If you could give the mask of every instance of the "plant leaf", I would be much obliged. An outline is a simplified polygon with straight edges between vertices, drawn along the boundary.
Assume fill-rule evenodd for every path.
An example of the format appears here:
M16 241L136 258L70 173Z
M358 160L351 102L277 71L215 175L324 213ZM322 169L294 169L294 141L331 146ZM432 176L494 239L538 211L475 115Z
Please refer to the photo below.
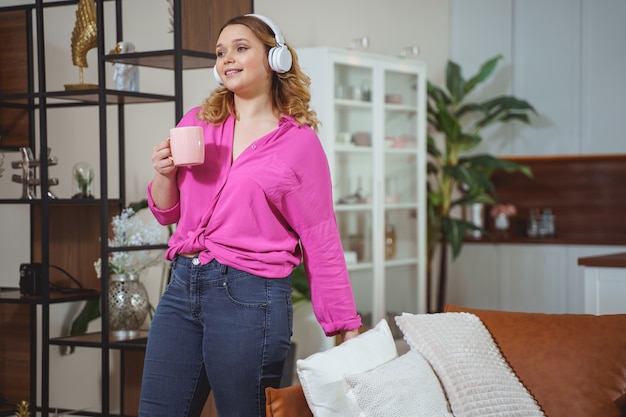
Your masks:
M444 217L442 220L442 232L443 236L450 246L452 250L452 255L453 259L456 259L460 253L463 245L465 236L469 230L475 230L477 227L472 223L459 219L448 217Z
M91 321L101 316L100 305L100 299L95 300L88 300L85 304L78 316L74 320L71 325L70 331L70 335L74 335L83 334L87 331L88 326ZM75 349L75 346L70 346L70 353L73 353Z
M485 117L476 123L476 128L482 128L496 122L502 122L512 120L519 120L523 122L529 123L528 112L535 112L535 110L527 101L518 99L510 96L500 96L485 102L481 104L485 110Z
M503 170L507 172L520 172L530 178L532 178L531 168L526 165L512 161L500 159L488 154L479 154L471 156L459 158L459 164L467 166L472 169L481 171L490 175L496 170Z
M502 55L497 55L483 63L478 73L469 79L466 84L464 94L467 94L472 91L475 87L489 78L495 69L499 60L503 59Z
M462 197L451 202L451 206L464 206L477 203L481 203L487 205L493 205L497 203L497 202L491 195L486 193L472 194L467 193Z
M469 104L464 104L457 109L455 113L455 116L460 119L461 118L466 115L470 113L476 112L480 112L484 114L487 113L487 109L481 104L473 103L467 103Z
M427 174L431 174L433 175L437 174L440 170L439 171L439 167L437 164L430 161L428 161L427 164Z
M478 194L487 191L493 191L494 189L489 177L483 172L479 170L474 169L464 164L455 166L449 165L444 166L444 174L455 179L458 183L465 184L468 188L468 193Z
M477 134L464 134L462 133L459 138L456 144L459 151L463 152L464 151L468 151L475 148L477 146L482 142L482 137Z
M533 106L529 104L526 100L519 99L513 96L504 95L506 96L500 96L490 99L480 104L484 107L489 111L496 107L502 107L509 110L528 111L536 112Z
M435 140L432 136L428 135L427 138L427 153L432 156L436 158L440 158L442 155L440 150L437 145Z
M439 102L443 103L447 106L453 103L452 102L451 98L447 95L445 91L429 81L427 83L427 94L429 99L435 103Z
M441 132L445 134L448 142L454 144L457 140L460 133L462 129L457 118L456 118L449 113L447 107L441 103L437 103L437 107L439 112L439 117L438 117L440 124Z
M462 101L465 95L465 81L462 76L462 72L460 66L455 62L449 59L446 69L446 86L449 93L454 103L458 103Z
M311 300L311 295L309 283L306 274L303 263L302 263L292 271L292 299L293 303L302 300Z

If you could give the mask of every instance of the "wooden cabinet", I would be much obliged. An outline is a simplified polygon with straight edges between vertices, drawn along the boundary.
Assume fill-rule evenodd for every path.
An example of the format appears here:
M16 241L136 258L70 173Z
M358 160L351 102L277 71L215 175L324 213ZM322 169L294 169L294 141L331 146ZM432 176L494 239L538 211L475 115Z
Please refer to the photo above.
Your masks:
M63 134L51 127L61 112L72 112L82 118L82 108L96 109L96 144L88 150L98 154L99 166L97 172L100 188L94 200L78 201L67 198L48 199L45 180L34 200L1 199L0 203L19 206L30 212L30 256L23 261L42 263L42 295L33 297L22 296L17 289L0 289L0 396L7 403L0 405L0 415L13 415L16 402L29 399L33 412L45 417L57 409L73 409L81 399L73 392L67 393L68 403L58 404L52 393L71 389L78 381L61 381L66 375L62 372L50 373L78 357L59 358L58 351L68 345L98 353L98 372L80 377L97 386L99 406L89 412L94 415L136 415L140 385L140 369L135 362L141 356L145 340L119 341L107 331L105 318L100 332L70 338L62 337L59 321L65 320L67 327L71 318L66 307L60 314L56 308L98 297L95 293L66 295L49 290L49 284L66 280L48 267L55 265L67 270L86 288L100 288L103 299L103 318L107 315L106 290L108 283L105 270L101 281L94 278L93 263L98 257L106 258L115 249L108 246L111 218L126 205L126 113L129 106L172 103L173 122L183 116L183 74L186 69L211 68L215 62L214 45L219 27L232 16L253 12L252 0L221 2L206 0L174 0L173 43L163 49L116 55L107 54L112 46L99 43L98 50L90 64L98 69L98 89L69 91L45 90L46 79L51 77L46 60L54 60L54 49L45 38L53 33L43 30L44 25L53 28L57 24L50 16L74 18L77 1L55 0L7 0L0 6L0 33L3 41L0 47L0 135L14 125L27 126L15 140L0 136L0 149L16 149L23 146L30 147L33 152L47 148L50 141L63 141ZM106 71L113 63L126 63L173 72L174 93L170 95L113 90L106 87ZM98 38L103 40L105 31L121 37L123 26L122 11L127 1L95 0L98 17ZM48 178L48 166L41 166L39 173L42 180ZM0 233L0 243L10 245L11 236ZM115 383L120 378L123 384L118 399ZM26 122L12 111L16 109L27 114ZM111 129L107 119L114 119L118 129ZM142 23L149 15L138 16L134 21ZM0 224L11 222L11 218L1 218ZM146 123L150 122L151 111L146 111ZM8 75L20 75L14 83ZM147 1L151 8L155 2Z
M368 325L375 324L389 313L418 312L425 310L426 162L426 67L422 61L334 48L316 47L297 49L299 61L304 72L311 77L312 106L322 123L319 133L330 164L336 215L358 309Z

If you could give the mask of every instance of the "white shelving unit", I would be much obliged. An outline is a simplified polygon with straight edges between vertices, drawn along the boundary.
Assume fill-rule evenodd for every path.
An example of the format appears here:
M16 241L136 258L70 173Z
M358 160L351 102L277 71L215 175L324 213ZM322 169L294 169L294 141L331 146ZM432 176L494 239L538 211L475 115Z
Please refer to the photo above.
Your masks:
M327 153L331 171L336 214L358 308L368 325L374 324L389 314L426 311L426 69L425 64L418 60L324 47L297 49L300 65L311 78L312 105L322 123L319 134Z

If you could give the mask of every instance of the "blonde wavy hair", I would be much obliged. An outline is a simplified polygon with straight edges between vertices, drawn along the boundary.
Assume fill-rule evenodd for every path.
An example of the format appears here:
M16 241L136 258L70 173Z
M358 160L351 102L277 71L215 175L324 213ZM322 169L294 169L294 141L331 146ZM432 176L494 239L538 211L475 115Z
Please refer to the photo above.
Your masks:
M292 55L293 63L291 68L288 72L280 74L272 71L271 87L272 105L279 115L288 115L294 118L299 125L308 125L316 131L320 123L315 112L310 107L310 78L303 73L299 65L297 55L293 49L286 45ZM202 109L198 114L199 119L211 124L218 125L222 123L231 115L235 115L234 102L234 93L220 84L203 103ZM220 29L220 33L228 26L238 24L248 27L265 46L267 51L276 46L275 36L271 29L262 21L252 16L239 16L231 19Z

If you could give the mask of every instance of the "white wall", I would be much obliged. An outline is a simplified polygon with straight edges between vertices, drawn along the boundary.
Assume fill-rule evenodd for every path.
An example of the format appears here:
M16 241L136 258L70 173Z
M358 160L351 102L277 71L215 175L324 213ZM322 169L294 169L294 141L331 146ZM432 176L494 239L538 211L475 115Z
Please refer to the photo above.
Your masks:
M268 15L279 25L288 42L296 47L315 46L349 47L352 40L367 35L370 40L369 52L391 55L398 55L402 48L417 44L420 48L419 58L427 63L429 76L441 80L448 55L448 22L449 18L448 1L430 0L393 0L389 1L369 0L290 0L255 0L255 12Z
M561 155L626 153L626 142L620 134L624 109L623 98L626 93L626 55L621 44L626 35L626 3L619 0L586 1L582 0L451 0L450 17L451 39L450 56L466 70L466 75L473 74L485 59L500 53L505 57L493 79L481 94L485 97L503 93L509 93L528 100L539 111L530 127L520 124L490 130L482 150L502 155Z

